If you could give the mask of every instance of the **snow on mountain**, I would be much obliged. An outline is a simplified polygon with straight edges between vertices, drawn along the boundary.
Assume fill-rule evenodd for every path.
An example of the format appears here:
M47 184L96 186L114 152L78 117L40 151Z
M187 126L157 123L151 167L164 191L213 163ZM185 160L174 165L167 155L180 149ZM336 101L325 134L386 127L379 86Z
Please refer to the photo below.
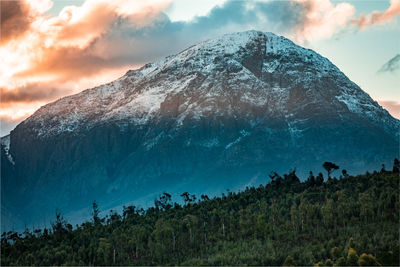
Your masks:
M249 31L226 35L194 45L179 53L130 71L115 81L66 97L42 107L12 131L8 140L4 139L4 152L12 159L14 164L2 169L2 195L9 206L22 212L22 219L38 220L45 212L59 207L70 213L88 207L91 201L100 200L111 208L138 199L144 199L164 191L175 193L186 191L197 193L216 193L227 188L238 189L249 183L264 183L270 170L281 172L297 166L298 175L306 174L311 170L320 171L322 162L329 160L348 170L358 172L372 169L389 162L398 155L400 121L393 117L327 59L311 50L299 46L284 37L256 31Z
M40 108L35 114L26 120L24 124L34 122L37 136L45 136L86 129L105 121L119 121L123 126L128 120L140 124L144 124L159 114L162 104L169 98L182 94L186 99L178 104L177 125L181 124L187 116L199 118L210 113L232 114L234 107L227 105L218 106L215 100L224 95L223 82L215 78L215 73L226 72L234 73L230 79L230 89L239 94L241 102L257 106L267 106L272 110L285 112L291 86L301 83L305 87L312 88L316 78L321 80L331 77L337 79L340 90L333 93L336 99L345 105L351 112L376 120L384 110L356 85L351 82L327 59L310 50L296 45L286 38L270 33L262 33L255 30L225 35L218 39L208 40L193 46L177 54L157 62L148 64L137 70L128 71L126 75L113 82L64 98ZM259 70L255 71L243 65L242 59L255 40L263 42L262 46L267 60L263 60ZM287 85L272 83L259 74L276 74L283 70L288 77L297 76ZM313 94L321 93L320 97L324 97L324 92L309 92Z

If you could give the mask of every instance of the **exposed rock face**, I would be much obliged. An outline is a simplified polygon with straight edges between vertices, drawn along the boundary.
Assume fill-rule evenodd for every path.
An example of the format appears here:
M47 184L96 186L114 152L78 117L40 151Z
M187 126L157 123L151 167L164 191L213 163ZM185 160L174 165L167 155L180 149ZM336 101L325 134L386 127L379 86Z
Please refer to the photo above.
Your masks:
M11 131L9 151L6 142L2 149L2 173L2 204L12 208L14 220L34 222L58 208L67 213L89 207L91 201L96 200L108 208L137 199L146 200L163 191L176 192L217 192L227 188L236 189L246 185L264 183L271 170L284 171L295 166L302 175L312 169L319 170L322 162L329 160L350 171L364 171L390 161L398 155L400 122L392 117L327 59L311 50L300 47L288 40L270 33L251 31L228 35L193 46L176 55L131 71L116 81L59 100L41 108Z

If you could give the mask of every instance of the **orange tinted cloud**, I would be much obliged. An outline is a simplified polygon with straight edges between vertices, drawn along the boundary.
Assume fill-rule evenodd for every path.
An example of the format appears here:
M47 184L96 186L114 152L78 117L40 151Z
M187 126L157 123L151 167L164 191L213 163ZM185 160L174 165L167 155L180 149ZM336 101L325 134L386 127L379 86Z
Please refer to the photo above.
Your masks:
M115 79L129 69L128 65L129 58L125 59L122 54L119 58L117 53L113 52L112 42L105 45L103 40L116 24L123 22L133 28L150 27L162 10L169 4L169 0L138 1L122 0L87 0L80 6L65 6L57 16L51 16L46 13L52 5L51 0L27 0L23 1L1 1L0 83L1 105L0 118L11 112L15 115L15 109L9 109L12 105L23 109L23 105L16 105L23 102L31 113L32 107L26 103L34 103L34 106L53 100L58 97L96 85L100 82L108 82L103 78Z
M56 77L63 76L63 72L70 77L69 72L73 72L73 76L90 75L106 64L106 55L98 55L93 45L101 39L113 25L124 19L128 20L131 27L141 27L152 22L169 2L164 0L142 1L116 0L112 1L94 0L86 0L82 6L68 6L63 9L58 16L51 17L39 12L39 8L29 8L26 17L31 17L35 15L35 19L28 25L29 31L22 37L13 36L11 31L7 37L9 41L0 47L0 55L2 59L0 70L3 74L2 80L10 87L8 80L14 78L11 87L17 87L31 81L32 77L36 75L50 74ZM9 17L20 17L20 9L13 8L17 12L16 16L9 15ZM20 6L27 6L27 2L20 1ZM31 5L36 1L30 1ZM27 82L24 78L30 78Z
M400 0L391 0L390 3L390 7L386 10L381 12L375 11L367 15L362 15L357 19L353 20L353 23L362 29L366 28L368 26L380 24L384 24L393 20L396 16L400 15Z
M28 84L24 86L19 87L18 90L9 89L2 87L0 88L1 100L0 107L3 108L8 107L15 104L15 102L24 102L26 103L46 100L49 99L53 99L67 93L70 93L70 90L62 90L62 92L58 89L50 85L46 85L42 83L36 83L32 84Z
M311 41L330 37L341 30L347 25L354 15L355 11L354 6L348 3L340 3L335 5L329 0L295 0L300 3L305 7L304 22L298 26L295 32L295 38L299 41Z
M20 1L0 1L1 21L0 20L1 33L1 37L0 44L6 42L12 38L16 38L28 30L30 25L33 20L29 13L29 6L24 3L26 2Z
M47 42L52 45L63 46L72 46L81 48L85 48L94 40L109 30L110 26L114 23L118 23L118 20L126 18L131 22L132 27L142 27L151 23L170 2L166 0L141 1L119 0L110 1L106 0L86 0L81 7L73 6L67 6L60 12L59 16L43 20L38 20L33 26L38 31L45 30L48 35Z
M123 65L118 68L109 69L105 69L93 75L59 83L41 81L36 83L32 83L10 90L3 87L0 88L0 94L1 98L0 105L0 135L7 134L16 124L30 115L39 108L50 101L58 99L66 95L77 93L85 89L106 83L123 75L130 66Z
M355 9L352 4L344 2L335 5L329 0L294 0L301 4L305 7L304 22L298 25L298 27L295 31L294 36L298 41L310 41L328 38L341 31L350 25L354 25L362 29L370 26L387 23L393 20L395 17L400 15L400 0L390 0L390 5L388 9L383 11L374 11L369 14L364 14L357 18L354 17Z
M35 18L50 9L53 4L50 0L32 1L3 0L2 0L0 3L0 20L1 33L0 44L5 43L13 39L20 37L29 30L31 25L35 20Z

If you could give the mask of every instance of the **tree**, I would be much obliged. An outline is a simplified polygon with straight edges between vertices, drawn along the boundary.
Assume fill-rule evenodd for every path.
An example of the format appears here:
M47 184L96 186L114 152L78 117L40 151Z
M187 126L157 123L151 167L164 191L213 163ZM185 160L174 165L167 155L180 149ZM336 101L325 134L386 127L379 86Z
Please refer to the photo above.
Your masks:
M56 240L62 240L64 235L67 231L67 223L66 221L59 211L57 209L56 214L56 221L51 223L53 231L54 235L55 233Z
M110 225L114 225L112 224L119 225L121 221L121 216L114 210L110 210L110 212L108 216L109 216L107 220L107 224Z
M134 258L138 259L143 251L144 251L144 245L146 242L146 229L142 226L138 225L134 225L130 230L129 235L131 238L131 246L132 251L134 254Z
M190 194L187 192L185 192L180 195L184 200L185 204L186 205L191 199L190 198Z
M51 223L52 224L52 228L54 233L60 233L64 231L66 227L66 221L62 215L61 215L60 211L57 210L56 213L56 221Z
M296 203L293 203L290 210L290 216L292 224L294 230L297 231L298 229L299 224L298 223L300 220L300 215L298 211Z
M322 185L324 181L323 174L320 172L317 176L315 182L315 183L317 186L321 186Z
M307 179L307 184L310 186L314 186L315 182L315 175L314 177L312 170L311 172L310 170L309 175Z
M131 205L127 207L123 206L123 218L125 219L131 217L135 215L135 212L136 206L133 206Z
M347 265L346 261L344 257L339 257L336 263L336 266L345 266Z
M337 260L340 256L340 251L338 247L336 246L331 249L331 254L334 260Z
M269 178L270 177L272 182L271 183L278 186L280 185L283 179L282 178L277 172L272 172L269 174Z
M207 195L203 194L201 196L201 200L205 201L209 200L209 197Z
M355 242L353 237L352 236L349 240L349 248L355 248Z
M293 256L292 258L289 254L289 256L287 256L283 264L283 266L295 266L296 264L293 258Z
M400 171L400 163L399 159L396 158L394 159L393 170L392 169L393 173L399 173Z
M400 176L389 170L384 173L375 172L367 175L350 176L340 180L335 179L325 184L321 173L319 177L320 187L312 186L306 182L297 183L287 173L279 186L272 182L257 187L249 186L246 190L235 193L229 191L226 197L207 198L200 195L201 200L191 205L183 207L175 202L174 208L164 209L169 202L170 195L166 193L157 197L159 208L149 207L146 211L142 208L124 207L122 212L112 212L106 216L108 222L94 226L91 215L88 221L74 227L65 222L59 213L51 231L26 230L23 234L12 231L1 234L1 264L5 266L50 265L65 265L69 266L84 265L126 265L130 266L171 265L248 265L273 266L282 264L307 266L317 262L321 266L336 266L361 265L374 265L397 266L399 261L398 236L398 226L400 206L398 187ZM187 193L188 203L193 203L192 196ZM349 235L356 237L355 242ZM358 258L356 250L361 254Z
M364 221L367 221L371 219L374 214L374 201L371 195L367 192L363 193L359 193L359 197L358 197L360 204L360 209L359 207L360 213L360 218L364 219Z
M169 193L165 192L164 192L162 196L160 198L160 204L163 210L167 210L172 207L171 202L171 195Z
M188 229L189 233L189 240L191 244L194 240L194 233L193 233L195 229L194 228L197 224L198 220L197 217L189 214L190 215L186 215L183 219L184 224L187 229Z
M356 252L353 248L350 247L348 251L347 260L347 264L350 266L358 266L358 260L359 258Z
M276 172L271 172L269 175L270 179L273 181L277 178L281 176Z
M386 172L385 165L386 164L382 164L381 173L385 173Z
M328 199L326 202L326 204L322 205L321 209L321 213L323 221L326 227L330 227L335 224L337 219L336 218L335 204L333 200L332 199Z
M325 262L325 266L333 266L333 263L331 259L327 259Z
M104 238L100 238L99 241L99 245L96 251L96 259L99 265L103 264L106 265L111 265L113 262L113 251L111 243L106 239Z
M300 181L301 180L297 177L296 173L296 169L294 169L289 171L289 174L285 174L284 177L284 182L286 185L290 185L299 183Z
M101 223L101 220L99 216L100 211L99 210L98 205L95 200L92 205L92 219L94 224L97 225Z
M334 171L340 168L339 167L339 166L331 162L324 162L323 167L327 172L328 176L328 178L330 178L330 174Z
M376 259L373 255L364 253L359 257L358 262L358 264L361 266L381 266L381 265Z
M155 205L157 210L161 207L161 210L167 210L171 208L173 206L170 204L171 200L171 195L168 193L164 192L159 198L154 200Z
M154 229L152 235L154 239L154 244L153 242L149 244L157 260L157 262L163 263L169 255L173 250L173 229L168 221L162 220L164 219L160 219L156 221ZM166 264L161 264L164 265Z

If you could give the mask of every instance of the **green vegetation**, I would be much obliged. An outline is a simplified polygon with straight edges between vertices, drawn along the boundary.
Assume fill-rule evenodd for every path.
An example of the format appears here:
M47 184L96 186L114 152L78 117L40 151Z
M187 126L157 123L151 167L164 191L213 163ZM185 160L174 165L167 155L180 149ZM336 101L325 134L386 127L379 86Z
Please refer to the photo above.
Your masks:
M237 193L228 192L210 200L205 194L198 199L187 192L183 193L184 206L172 202L169 194L165 193L155 201L155 206L145 210L132 206L124 207L122 215L112 212L104 218L100 218L97 203L93 204L93 219L74 228L58 213L51 229L25 231L22 235L14 232L3 233L1 240L1 265L279 265L346 266L399 265L399 170L397 161L392 171L383 170L350 177L344 169L339 179L329 177L335 165L325 164L329 178L325 182L321 173L316 177L311 173L307 181L301 182L294 171L282 176L272 172L270 182L257 188L251 187Z

